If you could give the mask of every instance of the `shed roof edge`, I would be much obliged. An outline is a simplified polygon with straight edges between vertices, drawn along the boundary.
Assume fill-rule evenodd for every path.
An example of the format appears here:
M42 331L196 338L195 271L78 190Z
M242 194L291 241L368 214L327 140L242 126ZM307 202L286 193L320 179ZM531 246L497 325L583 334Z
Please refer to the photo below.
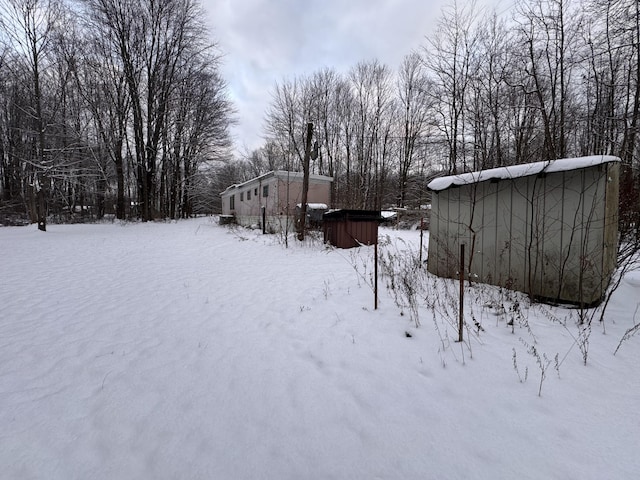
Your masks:
M472 184L494 179L508 179L519 178L534 175L541 173L550 173L576 170L595 166L606 163L615 162L620 162L620 158L615 156L603 155L590 156L544 161L504 167L500 167L479 171L440 177L433 179L427 186L428 189L434 191L441 191L456 186Z

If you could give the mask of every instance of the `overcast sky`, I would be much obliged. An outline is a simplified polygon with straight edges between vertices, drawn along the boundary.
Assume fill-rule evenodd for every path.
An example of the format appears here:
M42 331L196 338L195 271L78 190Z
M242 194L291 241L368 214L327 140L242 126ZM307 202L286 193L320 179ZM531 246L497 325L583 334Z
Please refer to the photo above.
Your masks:
M376 59L396 70L404 56L424 45L424 36L433 31L442 7L450 0L202 0L217 42L224 53L222 74L229 84L230 96L237 110L239 124L232 131L237 150L254 149L262 145L264 115L271 99L271 93L276 82L312 73L324 67L332 67L343 73L360 61Z

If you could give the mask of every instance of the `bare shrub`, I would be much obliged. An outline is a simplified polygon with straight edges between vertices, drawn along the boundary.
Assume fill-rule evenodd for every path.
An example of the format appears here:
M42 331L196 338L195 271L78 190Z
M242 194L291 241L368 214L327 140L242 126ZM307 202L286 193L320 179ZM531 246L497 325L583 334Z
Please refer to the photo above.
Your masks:
M640 332L640 323L635 323L635 325L627 330L621 339L619 343L614 352L615 356L618 351L623 343L631 338L639 332ZM638 308L640 307L640 304L638 304L634 313L634 323L636 320L636 316L638 312Z

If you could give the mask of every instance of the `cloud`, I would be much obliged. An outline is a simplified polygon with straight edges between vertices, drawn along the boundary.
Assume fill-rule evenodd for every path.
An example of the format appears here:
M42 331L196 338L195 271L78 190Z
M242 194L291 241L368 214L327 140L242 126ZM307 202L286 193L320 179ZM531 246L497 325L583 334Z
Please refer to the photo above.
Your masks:
M360 61L376 59L396 70L404 56L424 44L424 37L433 30L445 0L291 0L202 0L215 36L224 54L222 72L230 87L230 95L238 111L238 124L233 131L237 149L254 149L263 144L262 133L265 113L269 105L274 84L283 80L310 74L325 67L335 68L338 72L346 72Z

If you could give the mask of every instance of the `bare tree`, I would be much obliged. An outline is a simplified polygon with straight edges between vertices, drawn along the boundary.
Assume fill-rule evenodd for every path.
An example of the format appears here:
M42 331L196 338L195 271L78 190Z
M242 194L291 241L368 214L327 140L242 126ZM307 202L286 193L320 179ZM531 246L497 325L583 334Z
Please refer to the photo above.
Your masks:
M127 95L127 107L130 111L132 121L128 127L133 133L132 145L125 146L132 154L141 219L149 220L159 215L176 216L178 197L184 203L186 216L190 210L187 192L190 176L193 172L193 161L202 150L203 139L214 148L209 154L228 146L227 128L231 120L232 108L223 93L226 85L217 73L218 60L212 44L208 41L201 8L195 0L146 0L142 2L130 0L85 0L87 13L109 43L111 53L122 73ZM198 89L213 98L205 99L192 93ZM186 120L193 120L189 127L197 126L196 130L184 130ZM198 153L193 148L196 142L199 146ZM209 128L204 126L213 120Z
M391 73L387 66L383 65L376 61L359 63L350 71L349 76L353 97L354 127L355 131L351 145L355 156L356 169L355 174L356 189L355 206L362 208L371 208L380 209L382 202L382 195L389 166L390 150L391 125L393 109L391 91Z
M466 169L464 129L463 117L468 95L468 85L473 74L470 70L472 53L475 48L474 25L477 17L475 0L462 7L454 0L450 7L444 8L435 33L432 37L428 37L424 52L425 62L434 83L433 95L436 102L440 128L448 146L448 170L452 175L458 172L460 158L462 161L462 170Z
M47 61L61 8L57 0L8 0L0 6L0 24L6 33L6 38L15 54L13 65L15 74L19 75L18 68L26 74L30 87L29 117L31 121L27 129L32 147L31 154L24 153L22 160L25 165L27 180L28 209L32 222L37 222L40 230L46 231L48 177L50 162L47 153L46 136L50 112L45 111L44 77L49 66Z
M312 119L314 123L317 141L320 146L317 150L317 157L314 170L319 174L335 177L337 163L340 161L340 136L339 119L336 114L340 88L339 84L341 80L335 70L326 68L312 74L310 81L311 93L313 101Z
M577 53L579 36L582 26L582 19L577 9L571 8L567 0L523 0L517 4L515 12L518 24L519 44L523 54L521 58L523 70L531 81L532 93L536 100L543 131L543 143L538 157L548 159L564 158L572 153L569 148L569 139L573 123L570 118L575 93L571 88Z
M271 105L266 115L266 126L267 136L270 141L278 144L285 158L286 170L298 171L301 169L304 156L305 132L305 120L310 117L311 100L305 97L305 79L296 79L294 80L286 80L281 83L276 84Z
M175 95L175 103L171 109L170 124L165 135L167 148L162 157L162 182L169 185L169 218L175 218L179 216L185 218L194 214L194 200L201 189L195 188L194 179L200 177L199 166L214 161L225 161L229 145L229 138L227 131L233 111L225 93L226 84L213 67L217 64L216 58L204 58L201 63L196 63L183 70L184 79Z
M398 126L400 137L398 182L398 206L402 207L406 205L409 175L414 166L419 143L426 135L433 98L428 91L431 87L423 66L422 59L417 52L406 55L402 63L397 81L398 85L399 111L400 122Z
M620 152L624 164L632 164L632 159L637 158L639 149L637 140L640 128L640 6L637 2L628 0L616 2L617 12L616 18L621 21L621 37L623 43L619 46L628 50L628 57L627 83L629 87L628 102L626 106L625 131Z
M485 17L479 26L477 43L472 58L474 75L471 80L471 100L467 107L469 112L467 116L472 123L473 139L473 169L478 170L500 166L513 161L513 156L508 159L509 139L509 123L517 114L513 103L509 102L509 89L507 81L511 67L510 63L509 44L512 39L507 28L505 20L498 17L494 12Z
M118 54L113 50L110 38L111 33L102 23L93 21L88 15L85 19L86 37L82 59L75 70L77 87L84 99L86 107L95 126L96 143L113 164L116 194L115 205L115 214L117 219L125 219L127 212L127 187L129 183L129 172L125 158L128 139L127 135L131 110L124 72Z

